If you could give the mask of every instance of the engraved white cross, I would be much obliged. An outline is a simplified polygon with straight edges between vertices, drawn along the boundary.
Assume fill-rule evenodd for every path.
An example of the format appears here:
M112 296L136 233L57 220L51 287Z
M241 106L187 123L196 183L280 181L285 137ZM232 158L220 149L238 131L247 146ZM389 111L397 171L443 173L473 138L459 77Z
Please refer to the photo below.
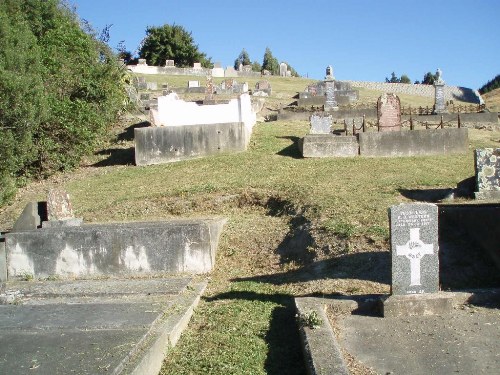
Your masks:
M401 246L396 246L396 254L399 256L404 256L410 260L411 281L410 286L421 285L420 274L420 260L426 255L430 255L434 254L433 248L433 244L425 244L421 241L420 236L420 228L410 228L410 239L405 245Z

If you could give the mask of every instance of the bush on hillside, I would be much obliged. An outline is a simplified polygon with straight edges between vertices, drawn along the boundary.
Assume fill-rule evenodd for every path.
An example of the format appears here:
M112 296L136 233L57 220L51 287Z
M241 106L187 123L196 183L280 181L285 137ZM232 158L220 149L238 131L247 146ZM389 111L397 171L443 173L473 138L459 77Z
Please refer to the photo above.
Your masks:
M93 150L125 104L123 85L124 72L109 48L95 37L83 31L75 14L57 0L3 0L0 4L0 204L4 204L14 191L15 185L27 177L41 177L76 166L84 155Z

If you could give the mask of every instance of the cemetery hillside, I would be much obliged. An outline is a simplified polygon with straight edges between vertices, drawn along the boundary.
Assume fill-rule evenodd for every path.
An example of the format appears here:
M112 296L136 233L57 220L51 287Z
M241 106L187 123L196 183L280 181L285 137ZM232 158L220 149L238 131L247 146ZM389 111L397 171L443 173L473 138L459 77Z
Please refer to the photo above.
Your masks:
M493 373L500 367L499 354L500 220L500 90L497 76L480 90L446 84L446 72L426 73L429 82L413 84L406 74L375 82L336 79L330 61L322 80L301 77L288 63L278 60L267 47L262 62L252 60L245 49L226 68L198 49L190 33L179 25L149 26L137 57L121 46L116 54L109 46L109 27L97 33L62 1L0 0L0 342L0 374L96 374L139 375L238 374L265 375L339 374L343 375Z
M344 296L390 293L390 267L388 207L413 200L410 192L438 191L453 188L474 176L474 148L499 147L500 133L498 126L470 126L468 152L458 155L419 156L396 158L302 158L296 143L309 132L309 121L302 120L276 120L278 110L296 101L296 94L314 81L308 79L291 77L267 77L272 86L272 94L266 99L246 152L223 154L178 162L140 167L134 165L134 130L146 126L149 118L145 112L129 112L123 116L106 143L72 172L60 172L46 179L23 186L10 204L1 208L1 230L10 229L27 201L43 200L50 188L63 188L69 192L77 216L90 223L99 222L151 221L174 218L227 217L217 252L215 267L211 273L207 289L179 343L170 351L163 365L162 374L242 373L255 374L303 374L305 370L298 332L295 328L294 296ZM184 87L189 80L204 80L194 76L143 75L145 81L172 87ZM359 107L374 106L382 92L372 88L359 87ZM400 94L402 106L432 107L433 99L409 94ZM249 77L244 80L253 88L261 77ZM187 100L201 100L204 95L185 93ZM457 277L458 288L467 281ZM376 123L369 119L368 125L372 130ZM341 121L333 127L344 128ZM470 103L455 101L456 105Z

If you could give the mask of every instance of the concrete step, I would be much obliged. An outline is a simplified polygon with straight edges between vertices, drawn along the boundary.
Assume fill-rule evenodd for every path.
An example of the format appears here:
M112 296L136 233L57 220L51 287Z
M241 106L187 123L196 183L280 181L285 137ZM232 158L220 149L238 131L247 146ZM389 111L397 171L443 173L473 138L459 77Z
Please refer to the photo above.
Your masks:
M169 347L175 345L192 314L206 286L206 281L197 281L188 277L171 278L79 280L69 281L10 282L3 285L0 298L4 303L0 308L0 373L5 374L147 374L158 374Z

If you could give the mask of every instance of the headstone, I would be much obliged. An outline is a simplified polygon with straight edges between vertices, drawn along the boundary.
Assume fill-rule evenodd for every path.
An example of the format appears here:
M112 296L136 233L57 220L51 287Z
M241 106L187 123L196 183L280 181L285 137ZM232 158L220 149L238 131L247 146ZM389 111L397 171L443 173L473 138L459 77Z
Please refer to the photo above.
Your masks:
M51 189L48 194L47 203L47 216L49 221L54 220L60 220L73 219L74 217L72 206L70 200L69 195L66 191L59 189Z
M434 113L435 114L447 113L445 101L445 96L444 89L445 83L441 76L442 72L439 68L436 73L436 79L434 83L435 92Z
M158 85L157 82L147 82L147 90L153 90L153 91L158 89Z
M271 85L269 81L265 80L261 81L258 81L255 86L255 91L257 92L262 91L260 92L265 92L266 94L271 95L272 91Z
M323 113L314 113L310 119L310 134L330 134L331 132L332 119L332 115L328 115Z
M378 123L379 131L401 131L401 117L400 102L399 97L392 93L386 93L379 97L377 104L377 109Z
M38 202L29 202L25 207L23 211L15 223L12 229L12 232L16 232L20 231L37 229L41 224L42 219L39 210L40 210Z
M402 204L390 207L390 223L392 262L392 271L391 294L396 295L404 295L430 293L435 293L439 291L439 279L438 208L435 204L417 203L415 204Z
M243 64L241 63L239 63L238 68L239 73L240 72L243 71Z
M165 67L175 67L175 61L173 60L166 60L165 65Z
M335 90L334 81L332 80L326 80L325 83L326 99L324 109L326 111L338 110L338 107L335 95Z
M262 75L265 76L270 76L271 74L272 73L268 70L264 69L263 71L262 69Z
M487 148L483 149L475 149L475 160L476 190L475 195L476 199L500 199L500 148Z
M251 73L252 71L252 65L243 65L242 68L242 72L247 73Z
M189 81L188 82L188 88L196 88L200 87L200 82L198 81L191 80Z
M218 68L216 69L221 68L222 68L222 66L220 62L215 62L214 64L214 68Z
M286 75L286 77L292 77L292 74L290 70L287 70Z
M145 59L138 59L138 65L147 65L147 60Z
M212 76L207 76L207 79L205 91L205 101L209 102L213 102L214 100L215 86L214 88L213 80Z
M201 63L197 62L193 64L193 69L202 69Z
M286 77L287 72L288 68L288 65L286 63L282 62L279 66L279 73L281 77Z

